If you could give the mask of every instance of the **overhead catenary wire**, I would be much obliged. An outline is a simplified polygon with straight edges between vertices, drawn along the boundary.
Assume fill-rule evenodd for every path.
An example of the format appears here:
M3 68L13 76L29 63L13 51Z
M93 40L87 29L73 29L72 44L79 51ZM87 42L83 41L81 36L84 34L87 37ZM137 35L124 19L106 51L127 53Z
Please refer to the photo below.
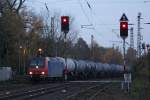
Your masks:
M56 4L68 2L72 1L74 0L63 0L53 1L49 1L47 0L48 1L47 4ZM42 1L40 0L27 0L26 2L34 3L43 4L41 5L45 4L46 0Z
M92 8L88 1L86 0L85 0L90 10L91 9L92 11Z
M93 28L91 28L95 30L93 31L96 31L96 29L94 25L90 20L90 19L86 13L85 12L84 8L81 3L80 1L80 4L82 8L82 10L85 15L90 23L91 26L92 24ZM90 4L87 0L85 0L86 4L87 4L88 8L92 10L92 8ZM79 1L80 0L78 0L78 1Z
M80 1L81 0L78 0L79 3L82 10L82 11L90 24L91 26L92 24L92 28L85 28L88 29L92 29L95 33L99 33L96 29L94 24L93 23L90 19L88 15L87 13L86 15L86 13L83 6ZM86 3L91 10L92 8L91 6L88 2L88 0ZM102 35L100 34L96 34L101 36L99 37L102 38Z
M65 0L53 1L45 3L44 1L40 1L36 0L36 1L31 0L33 1L27 0L29 2L34 2L38 3L42 4L40 3L44 4L48 12L49 10L47 4L52 3L52 4L55 3L60 3L60 2L64 3L64 1L67 2L72 0ZM85 11L82 3L80 1L82 0L78 0L78 2L82 10L82 11L84 14L89 23L91 24L92 22L91 23L89 16L88 18L88 14L86 14L86 11ZM92 11L94 15L95 15L92 8L91 4L86 0L85 1L88 7L91 11L91 13ZM95 26L92 24L94 28L95 31ZM105 24L100 24L103 25L107 25Z
M48 12L49 12L49 9L46 2L45 1L45 6Z
M91 26L92 23L89 18L85 11L83 6L81 2L79 1L81 0L78 0L78 2L80 6L83 13L90 24Z
M124 2L126 1L122 2L121 0L121 2L119 1L105 2L101 2L101 4L107 4L105 5L112 4L136 4L134 3L139 4L149 3L149 1L148 0L146 1L133 1L129 3L128 1ZM51 1L47 0L48 2L46 3L50 4L54 4L63 3L74 1L77 1L75 0L55 0ZM42 0L26 0L25 4L26 3L28 2L33 3L37 3L42 4L40 3L45 4L46 0L40 1ZM91 1L96 1L94 0L93 0ZM88 1L87 5L89 3ZM86 1L87 1L88 0L86 0Z
M105 28L110 30L112 32L116 34L117 38L120 38L116 32L111 29L113 28L108 27L108 24L103 23L98 17L97 19L101 21L98 21L102 23L98 25L102 25L106 27ZM91 7L91 5L87 0L84 1L87 2L87 5L90 5L90 7L87 7L90 9L91 13L91 15L95 15L93 16L97 17L96 14Z
M92 26L92 22L90 22L90 20L85 11L81 2L79 1L81 0L78 0L78 3L83 13L87 20L90 26L91 24ZM80 34L80 36L81 36L81 35Z
M93 12L93 10L91 4L87 0L84 0L84 1L90 10L92 14L96 12ZM99 32L97 31L97 29L96 29L96 24L92 23L92 25L94 28L93 29L95 31L95 33L97 33L97 35L100 35L100 38L102 38L102 34L98 34ZM90 19L89 16L88 19ZM103 23L101 25L104 25ZM84 9L84 8L82 7ZM94 15L96 15L94 14ZM92 18L93 19L93 18ZM106 24L105 25L106 25ZM117 33L116 34L117 34Z
M84 8L82 2L81 4L81 0L78 0L78 2L80 6L82 11L89 23L93 25L94 28L93 29L97 34L96 25L97 24L93 24L93 23L86 12L86 10ZM62 0L60 1L61 0L57 1L46 2L48 3L45 5L45 3L44 1L40 1L36 0L35 2L38 2L44 4L45 6L47 6L47 4L51 3L53 4L54 3L61 3L59 2L64 3L64 1L68 2L69 1L74 1L72 0ZM88 0L83 0L87 3L86 4L90 10L91 12L91 14L92 12L95 17L96 15L96 14L93 10L93 8ZM105 25L105 26L107 25L101 22L103 21L99 21L103 24L100 25ZM111 28L106 27L106 29L110 29ZM117 34L116 31L115 34ZM46 8L47 10L47 7ZM112 30L113 29L111 29L111 30ZM100 34L99 33L99 35L100 35Z

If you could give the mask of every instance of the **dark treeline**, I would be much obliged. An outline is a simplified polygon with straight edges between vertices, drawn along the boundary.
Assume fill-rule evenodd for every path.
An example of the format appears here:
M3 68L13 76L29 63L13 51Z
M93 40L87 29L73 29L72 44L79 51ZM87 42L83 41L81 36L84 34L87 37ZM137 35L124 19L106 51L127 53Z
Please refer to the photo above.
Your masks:
M38 49L41 48L42 50L42 55L51 57L56 56L60 56L64 57L66 53L66 57L76 58L74 59L92 60L97 62L108 63L118 64L122 64L123 61L121 52L120 52L119 48L105 48L98 45L98 43L94 42L92 46L88 45L82 38L77 38L78 31L75 30L73 24L74 19L72 17L71 20L70 31L67 35L66 50L65 48L64 35L60 30L60 18L59 14L55 14L54 19L54 26L52 29L50 24L52 21L52 17L50 21L49 21L44 17L46 16L37 15L34 13L28 10L24 4L25 0L0 0L0 66L11 66L18 71L18 69L22 69L22 67L26 65L29 59L37 55ZM132 53L129 52L129 57L130 59Z

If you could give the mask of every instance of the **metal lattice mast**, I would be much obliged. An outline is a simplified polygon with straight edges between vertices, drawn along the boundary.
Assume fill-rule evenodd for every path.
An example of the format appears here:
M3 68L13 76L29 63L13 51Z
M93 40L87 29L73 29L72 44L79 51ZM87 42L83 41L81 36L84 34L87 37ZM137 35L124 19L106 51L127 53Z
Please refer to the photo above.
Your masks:
M131 27L130 32L130 48L133 48L134 50L134 38L133 27Z
M53 44L54 49L56 58L57 56L57 39L55 37L55 22L54 24L55 17L51 17L51 36L53 40L54 42L55 40L55 44Z
M94 37L95 36L91 35L91 56L93 61L94 57L94 49L93 51L94 47Z
M54 35L54 17L51 17L51 33L53 37Z
M138 13L138 20L137 33L137 56L140 57L141 55L141 13Z

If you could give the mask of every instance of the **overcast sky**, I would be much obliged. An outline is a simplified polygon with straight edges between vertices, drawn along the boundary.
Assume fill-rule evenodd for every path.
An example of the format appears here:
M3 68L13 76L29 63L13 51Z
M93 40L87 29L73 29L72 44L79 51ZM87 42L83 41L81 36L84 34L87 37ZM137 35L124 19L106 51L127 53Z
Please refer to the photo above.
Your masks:
M75 19L75 25L79 31L79 36L84 38L84 41L85 39L89 45L91 40L91 35L94 35L94 39L102 46L109 47L113 46L111 41L119 41L123 40L119 37L119 20L123 13L125 13L129 19L129 23L131 23L136 24L133 26L134 28L135 48L136 46L137 40L136 42L137 34L137 16L140 11L142 14L141 26L145 29L142 29L143 41L147 43L150 43L150 25L147 25L143 23L150 22L150 2L145 3L144 0L27 0L26 5L27 3L28 8L29 8L38 13L41 13L41 11L46 11L45 3L46 3L51 14L52 13L58 11L56 12L60 12L63 14L68 14L74 17ZM81 28L81 25L88 25L92 23L95 30L91 29ZM122 46L122 44L116 43L116 45ZM130 42L128 36L127 42Z

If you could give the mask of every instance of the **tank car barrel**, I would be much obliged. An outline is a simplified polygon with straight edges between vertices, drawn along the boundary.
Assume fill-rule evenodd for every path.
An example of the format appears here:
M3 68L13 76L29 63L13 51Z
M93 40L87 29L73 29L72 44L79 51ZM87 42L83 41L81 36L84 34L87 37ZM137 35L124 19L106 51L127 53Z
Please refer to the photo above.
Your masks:
M78 60L70 58L67 58L66 62L64 57L45 57L41 59L43 60L39 60L42 58L36 58L35 62L38 61L42 61L42 62L38 64L41 64L41 68L39 65L34 65L34 59L30 62L33 62L29 65L33 65L28 68L28 72L32 77L35 73L39 73L41 77L42 76L52 79L55 78L59 78L63 79L64 78L64 74L67 74L69 80L70 79L84 79L95 78L106 77L110 77L119 75L123 73L123 67L122 65L112 64L103 63L90 61L82 60ZM66 67L67 64L67 69Z

